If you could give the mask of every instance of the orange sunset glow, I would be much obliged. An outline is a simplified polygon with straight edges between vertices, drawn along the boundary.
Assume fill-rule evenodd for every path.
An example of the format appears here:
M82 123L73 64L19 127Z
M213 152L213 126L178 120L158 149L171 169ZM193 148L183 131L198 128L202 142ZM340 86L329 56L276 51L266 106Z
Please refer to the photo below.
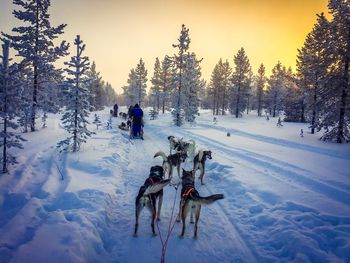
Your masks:
M171 55L175 52L171 45L177 41L182 23L190 29L189 33L191 38L190 51L195 52L199 58L203 58L202 67L202 75L209 82L212 70L220 58L227 59L233 65L233 57L240 47L244 47L249 58L254 72L261 63L265 64L268 75L279 59L285 67L291 66L294 70L297 51L302 45L306 35L311 29L316 20L316 13L327 12L327 0L321 0L223 0L182 0L170 1L154 0L150 1L132 0L128 1L114 0L103 0L99 1L91 0L52 0L50 11L53 26L63 23L68 24L64 35L60 38L72 43L75 35L80 34L86 45L86 53L92 61L96 61L97 69L101 74L104 80L110 82L117 91L121 93L121 87L125 85L130 69L136 66L141 57L145 61L148 72L148 79L152 78L155 57L162 59L166 54ZM1 12L0 21L0 30L7 33L18 23L11 13L14 7L11 0L0 0L0 7Z

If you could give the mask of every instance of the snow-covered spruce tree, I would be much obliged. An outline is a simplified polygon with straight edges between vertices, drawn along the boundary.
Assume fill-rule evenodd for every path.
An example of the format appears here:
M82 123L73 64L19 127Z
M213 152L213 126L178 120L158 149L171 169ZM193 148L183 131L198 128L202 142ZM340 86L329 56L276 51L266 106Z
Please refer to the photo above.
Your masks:
M96 65L95 61L93 61L90 68L89 69L86 73L87 76L90 82L86 84L88 85L91 94L89 103L91 107L89 111L100 110L102 109L101 101L101 92L102 94L101 89L102 89L101 84L102 78L100 77L100 73L96 71Z
M131 69L129 74L128 76L127 85L123 87L123 95L125 96L126 104L129 105L133 105L137 103L138 93L138 89L136 77L135 69Z
M257 75L255 76L256 88L256 100L257 112L259 117L262 116L262 110L264 106L263 101L264 103L264 92L266 84L267 79L265 75L266 71L265 66L262 64L261 64L258 69Z
M322 91L324 98L322 101L322 116L317 128L326 130L321 139L324 140L330 140L338 142L336 143L349 142L350 140L350 76L349 72L350 56L350 2L346 0L329 0L328 6L333 19L330 24L331 30L328 41L328 53L332 55L332 63L328 70L328 79Z
M115 104L117 100L118 102L119 100L116 92L113 88L112 85L108 82L103 86L104 96L105 100L103 105L106 106L111 106ZM122 103L121 105L123 105Z
M133 105L137 103L141 106L142 102L143 102L146 95L147 71L145 67L145 65L142 59L141 58L135 69L131 69L131 70L128 77L127 86L123 87L124 91L124 94L129 105Z
M20 68L19 71L19 86L17 91L18 93L19 102L17 106L17 111L18 117L17 122L21 128L24 133L28 132L29 128L30 128L31 118L30 109L31 111L31 106L32 90L31 88L32 84L31 82L33 78L32 78L31 74L32 72L26 68Z
M221 58L214 68L211 77L210 85L208 91L212 95L213 111L213 115L218 115L220 110L222 115L224 115L228 105L229 101L227 95L231 84L230 79L232 73L232 69L229 64L230 63L226 60L224 63Z
M267 92L266 97L266 103L270 113L274 117L278 116L279 112L284 109L283 108L283 101L285 90L284 84L285 70L281 63L279 61L274 67L272 70L272 74L268 80Z
M285 95L283 101L284 101L284 105L283 107L285 116L284 121L291 122L302 122L304 118L304 112L303 114L304 108L304 96L303 91L299 85L298 84L297 78L293 73L290 67L285 73L285 86L286 90Z
M66 25L62 24L56 27L52 27L49 20L50 16L48 10L50 4L50 0L13 0L13 3L21 9L13 11L14 17L28 24L13 28L12 31L17 34L15 35L1 33L12 42L12 47L17 51L19 56L23 58L21 67L27 67L31 69L32 74L27 76L32 76L33 78L30 82L32 91L31 106L30 113L31 117L31 121L30 125L31 131L35 130L36 121L38 107L41 107L40 93L44 92L42 87L43 83L49 81L52 76L60 73L55 71L54 62L59 58L67 54L68 46L64 41L55 47L54 41L63 31Z
M173 73L171 60L166 55L162 62L161 69L161 89L162 109L163 115L165 111L165 107L169 106L170 97L170 93L173 85Z
M152 85L150 89L150 92L153 98L152 97L154 107L153 108L159 112L160 108L162 88L162 71L159 59L157 56L154 67L154 72L153 76L151 80Z
M19 102L18 92L17 90L19 82L18 81L18 67L15 65L10 65L10 61L9 54L10 42L5 39L2 45L2 54L0 57L1 61L0 68L0 116L1 121L0 126L0 149L2 149L0 156L0 159L2 167L1 172L5 174L8 170L8 165L16 163L16 158L7 151L11 148L14 147L22 149L21 141L24 141L20 135L16 135L14 132L19 126L13 121L17 114L16 109Z
M234 57L234 71L232 75L232 83L230 100L231 100L230 106L230 110L235 116L237 118L242 116L242 112L247 108L247 97L249 92L251 88L250 85L251 85L252 73L250 63L248 58L245 52L244 48L241 48Z
M200 64L201 60L197 60L195 53L191 53L186 55L184 59L185 60L183 74L183 87L182 91L183 95L183 105L185 117L185 120L191 123L195 122L195 118L198 113L199 101L198 94L201 88L202 83L201 78L201 71Z
M85 46L78 35L75 40L74 44L76 47L76 55L71 57L70 62L64 62L67 67L65 70L68 76L66 80L65 92L66 98L66 104L65 111L61 119L65 128L71 136L58 143L58 147L67 151L71 149L74 152L79 151L81 144L86 142L86 139L94 133L87 129L88 120L87 119L89 115L90 105L89 101L91 95L87 85L89 81L85 73L89 70L89 62L88 57L82 55L85 48Z
M322 107L322 101L327 99L321 94L328 77L327 74L328 68L331 63L330 56L327 54L329 49L328 46L330 42L326 40L330 34L330 27L327 18L322 14L317 16L317 22L310 33L307 36L303 47L298 51L297 64L298 75L301 81L301 84L306 94L307 106L307 115L310 122L311 133L314 134L320 118L320 111Z
M187 29L185 25L182 25L182 30L181 30L179 39L177 44L173 44L173 47L178 49L178 53L173 55L175 56L171 58L174 68L174 83L176 87L175 96L176 96L173 105L174 109L172 113L173 114L174 122L176 126L182 126L183 122L184 115L182 102L181 97L182 97L183 79L184 61L184 57L186 53L189 48L190 41L189 34L189 29Z
M142 59L143 58L141 58L135 69L136 82L137 88L137 97L138 101L137 102L141 108L141 106L143 101L146 96L147 78L147 71L145 67L145 65Z

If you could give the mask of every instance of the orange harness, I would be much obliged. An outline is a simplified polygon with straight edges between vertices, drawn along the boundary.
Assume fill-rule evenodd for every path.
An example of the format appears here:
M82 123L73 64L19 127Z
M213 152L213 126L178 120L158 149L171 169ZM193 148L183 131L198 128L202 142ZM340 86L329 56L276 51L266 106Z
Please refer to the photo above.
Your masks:
M182 196L184 199L188 199L187 198L192 191L194 191L194 189L195 188L191 187L190 188L186 190Z

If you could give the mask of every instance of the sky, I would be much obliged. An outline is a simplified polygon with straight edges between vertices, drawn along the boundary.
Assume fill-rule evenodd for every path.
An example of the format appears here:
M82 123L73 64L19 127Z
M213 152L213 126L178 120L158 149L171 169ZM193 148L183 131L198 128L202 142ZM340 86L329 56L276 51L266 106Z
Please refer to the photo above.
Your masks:
M203 78L209 81L212 70L219 59L228 60L232 67L234 56L240 48L244 48L255 73L260 64L264 63L268 76L275 64L280 60L284 66L295 68L297 49L302 47L305 37L311 30L316 20L316 13L327 12L327 0L176 0L170 1L160 0L52 0L50 9L51 19L53 27L63 23L67 24L64 36L60 37L73 44L75 35L79 34L86 45L86 55L95 62L104 80L109 82L120 94L122 86L126 85L129 71L135 68L141 57L145 62L149 81L153 74L154 63L156 57L163 59L165 55L173 55L176 51L171 44L176 44L183 24L188 28L191 42L189 51L196 53L198 58L203 58L202 65ZM10 32L14 25L19 25L12 13L14 6L11 0L0 0L0 31Z

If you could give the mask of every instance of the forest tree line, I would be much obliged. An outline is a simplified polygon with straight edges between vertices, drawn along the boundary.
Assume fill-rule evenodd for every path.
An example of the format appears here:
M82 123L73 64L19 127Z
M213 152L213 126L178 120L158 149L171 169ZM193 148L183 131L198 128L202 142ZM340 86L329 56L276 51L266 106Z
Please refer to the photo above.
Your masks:
M177 43L173 45L175 51L173 55L165 56L162 60L155 58L154 71L148 93L147 92L147 70L142 58L135 68L130 71L127 82L123 89L124 104L129 105L137 103L152 106L155 111L164 113L165 109L172 110L175 125L181 126L185 121L193 122L198 112L198 107L211 109L214 115L232 114L236 118L242 117L244 112L248 113L251 110L256 110L258 116L282 116L285 121L310 123L310 131L313 135L317 130L322 132L322 140L341 142L350 142L350 94L349 79L350 45L350 2L343 0L329 0L328 6L331 19L327 19L323 13L317 15L317 20L312 29L306 37L304 44L298 51L296 67L296 73L278 61L269 76L263 63L259 67L256 74L253 74L249 59L243 47L236 52L233 61L220 59L213 69L210 80L206 81L202 78L200 65L201 61L194 52L189 51L190 42L189 31L183 24Z

